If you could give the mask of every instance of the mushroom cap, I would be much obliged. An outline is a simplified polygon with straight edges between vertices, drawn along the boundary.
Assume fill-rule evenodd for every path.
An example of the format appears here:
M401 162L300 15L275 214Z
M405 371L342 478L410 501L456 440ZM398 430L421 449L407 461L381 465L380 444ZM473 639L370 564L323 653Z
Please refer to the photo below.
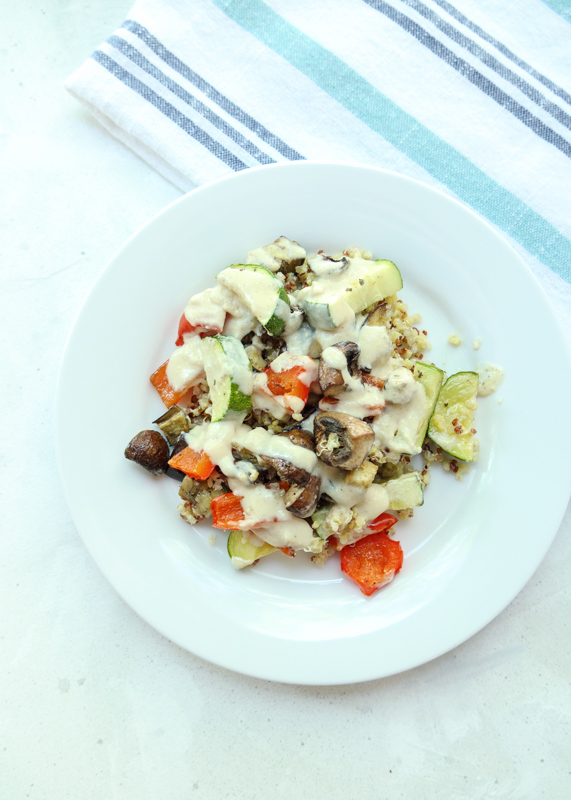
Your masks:
M159 432L151 430L145 430L138 433L129 443L124 452L126 458L135 462L153 474L158 474L162 473L167 469L169 457L169 448L166 440Z
M374 431L369 424L351 415L341 412L321 412L316 415L314 422L314 433L316 445L316 453L320 459L330 466L346 470L358 469L366 458L374 441Z

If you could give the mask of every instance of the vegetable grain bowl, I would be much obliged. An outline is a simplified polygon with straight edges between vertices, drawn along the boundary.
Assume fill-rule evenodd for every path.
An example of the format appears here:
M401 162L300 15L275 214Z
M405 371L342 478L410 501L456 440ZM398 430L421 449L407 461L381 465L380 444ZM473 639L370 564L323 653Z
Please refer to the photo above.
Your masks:
M238 263L220 265L215 286L191 296L180 319L173 353L149 378L165 408L154 421L154 428L134 435L124 455L158 477L180 481L179 515L191 525L208 519L214 528L227 533L228 561L219 568L255 568L261 558L310 558L316 568L337 557L342 572L367 597L395 579L403 564L398 521L411 517L423 504L431 469L438 466L460 480L478 458L477 395L491 393L501 378L499 369L484 376L469 370L448 374L430 359L430 341L419 314L411 312L398 295L405 281L397 265L352 245L340 253L308 252L295 240L281 236L269 245L253 241L250 253L237 253Z

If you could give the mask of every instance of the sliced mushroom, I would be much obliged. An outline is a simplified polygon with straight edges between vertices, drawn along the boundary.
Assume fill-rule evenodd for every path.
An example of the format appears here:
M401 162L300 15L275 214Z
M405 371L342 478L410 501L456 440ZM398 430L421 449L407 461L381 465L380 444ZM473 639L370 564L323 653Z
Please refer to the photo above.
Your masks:
M318 381L321 389L324 394L328 396L334 396L341 393L346 387L342 371L330 366L322 357L319 362ZM346 359L348 370L352 377L357 377L359 374L359 369L358 362L360 353L360 349L356 343L349 341L344 341L331 346L342 351Z
M314 433L316 445L316 454L321 460L330 466L346 470L358 469L366 458L374 441L374 431L369 424L351 415L341 412L321 412L316 415L314 423Z
M145 430L137 434L129 443L124 452L126 458L133 461L152 473L156 475L163 473L166 469L168 465L169 453L169 448L167 442L159 432L150 430Z
M295 445L314 451L315 449L315 445L313 437L311 433L301 428L292 428L291 430L285 431L280 435L286 438Z
M291 484L304 485L308 483L311 476L304 468L297 467L285 459L280 457L272 457L262 455L258 456L263 464L274 469L281 480L286 481Z
M299 517L304 518L310 517L314 513L319 499L321 486L321 478L316 475L312 475L305 486L301 486L293 483L285 495L284 500L287 510Z

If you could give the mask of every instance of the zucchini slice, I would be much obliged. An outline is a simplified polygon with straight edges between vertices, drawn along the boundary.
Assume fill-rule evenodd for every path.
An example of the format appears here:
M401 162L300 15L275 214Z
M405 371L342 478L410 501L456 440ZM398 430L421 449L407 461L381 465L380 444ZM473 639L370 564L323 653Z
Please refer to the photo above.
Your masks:
M253 386L252 368L242 343L234 337L219 335L201 339L201 348L212 405L211 422L241 418L251 410L251 397Z
M449 377L439 393L435 408L428 426L428 435L431 440L444 451L458 459L469 462L474 460L476 455L475 438L472 432L474 425L474 411L477 407L476 395L478 386L478 374L474 372L459 372Z
M282 333L291 312L288 296L280 280L269 270L264 266L253 264L234 264L225 269L216 276L219 283L236 294L253 315L264 327L271 336L277 337Z
M397 293L403 286L401 274L394 262L387 260L377 260L371 263L371 268L360 279L356 279L348 284L345 289L346 294L345 299L356 314L389 296Z
M414 472L406 473L383 484L389 495L389 510L402 510L423 505L424 501L424 487L419 472Z
M401 273L392 261L384 260L366 262L368 268L365 272L361 270L345 275L335 282L333 289L329 290L324 297L309 292L301 303L310 323L313 327L323 330L335 330L344 320L343 307L346 311L346 303L356 313L399 291L403 285Z
M424 388L426 396L426 406L425 413L420 424L416 443L419 448L421 448L427 433L429 422L435 408L444 377L444 372L434 365L417 362L414 367L413 375L416 379Z
M274 552L276 548L264 542L258 546L253 544L247 531L240 531L234 530L230 532L227 545L227 550L231 560L232 566L237 569L242 569L252 564L259 559L264 556Z

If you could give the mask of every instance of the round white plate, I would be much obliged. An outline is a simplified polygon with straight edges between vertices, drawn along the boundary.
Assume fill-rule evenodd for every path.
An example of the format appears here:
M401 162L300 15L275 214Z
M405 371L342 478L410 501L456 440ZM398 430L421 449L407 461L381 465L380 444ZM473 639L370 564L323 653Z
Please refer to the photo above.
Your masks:
M59 466L71 512L84 542L104 574L129 605L160 632L188 650L219 665L260 678L300 684L337 684L364 681L400 672L439 656L469 638L494 618L524 586L544 556L559 526L569 495L567 462L571 441L566 421L571 393L569 363L562 337L542 292L525 264L490 226L458 202L419 182L382 170L356 166L300 162L248 170L191 192L165 209L124 245L97 281L78 317L65 350L58 389L56 431ZM462 483L437 468L415 518L397 523L405 558L403 569L392 583L367 599L342 575L335 557L319 570L302 554L292 560L275 553L251 569L235 572L225 552L226 534L218 531L212 548L210 525L188 526L176 512L178 483L166 477L155 478L122 457L131 437L165 410L147 378L173 351L179 317L188 297L213 284L216 272L283 234L297 240L308 250L341 250L352 243L398 263L404 279L401 298L420 314L434 348L428 356L450 373L488 361L502 366L506 378L496 394L480 400L477 422L482 457ZM451 332L463 338L460 348L447 343ZM475 338L482 337L481 349L472 349Z

